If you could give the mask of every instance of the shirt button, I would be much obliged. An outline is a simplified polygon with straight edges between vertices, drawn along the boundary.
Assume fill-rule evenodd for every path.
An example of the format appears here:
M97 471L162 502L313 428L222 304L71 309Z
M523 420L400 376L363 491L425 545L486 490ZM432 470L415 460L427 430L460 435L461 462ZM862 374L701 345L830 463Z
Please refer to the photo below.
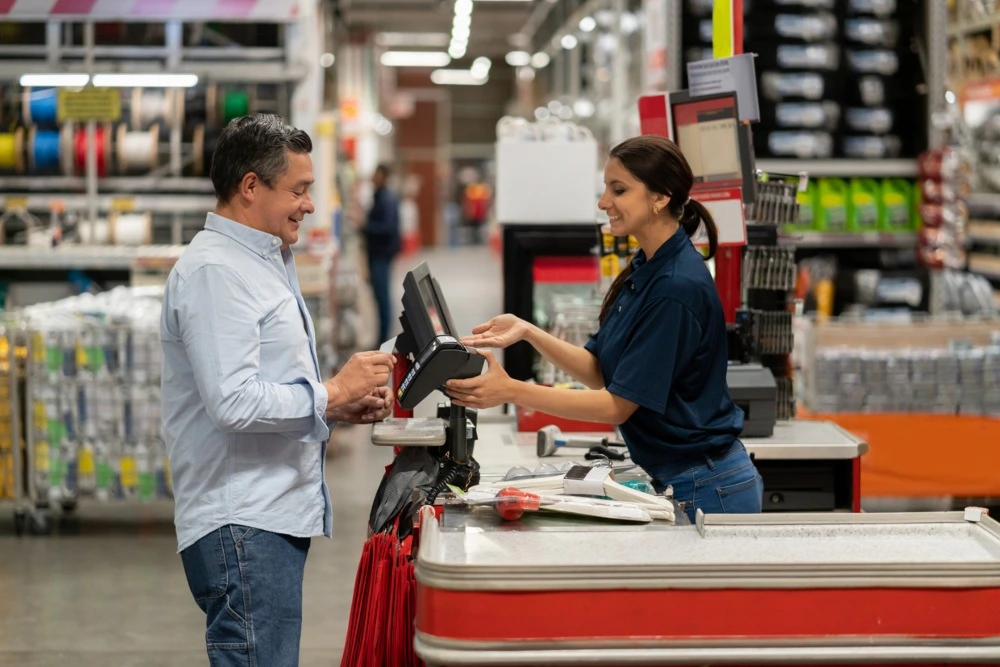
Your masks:
M622 306L620 305L618 309L618 312L621 312L622 310Z
M272 241L272 245L278 245L279 241L278 239L273 239Z
M630 289L633 291L635 291L635 286L633 282L631 285L630 283Z

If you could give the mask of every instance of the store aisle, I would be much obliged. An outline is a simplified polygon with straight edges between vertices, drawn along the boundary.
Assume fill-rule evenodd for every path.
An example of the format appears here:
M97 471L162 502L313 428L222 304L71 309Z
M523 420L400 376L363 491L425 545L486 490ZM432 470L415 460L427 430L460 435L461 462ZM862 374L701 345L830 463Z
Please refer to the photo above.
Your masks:
M203 646L203 618L190 597L176 550L170 506L126 506L83 504L78 521L65 525L59 535L41 538L14 538L9 507L0 506L0 667L106 667L188 667L207 664ZM391 453L368 445L368 428L354 427L339 431L339 455L328 459L327 474L335 506L334 540L314 539L307 566L301 665L307 667L338 665L346 629L355 572L364 537L371 500ZM444 288L457 327L463 331L499 312L503 298L499 259L482 246L456 249L440 249L398 261L394 283L400 287L404 272L425 258Z

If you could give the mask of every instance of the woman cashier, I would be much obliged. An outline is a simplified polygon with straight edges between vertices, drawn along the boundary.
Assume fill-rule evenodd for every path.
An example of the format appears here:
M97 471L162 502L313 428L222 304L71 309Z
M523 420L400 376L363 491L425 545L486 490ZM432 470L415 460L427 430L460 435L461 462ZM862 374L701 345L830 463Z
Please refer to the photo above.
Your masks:
M612 148L605 170L605 189L598 206L607 213L613 235L634 235L641 249L608 290L599 316L600 328L582 348L561 340L510 314L501 315L475 328L462 342L476 348L504 348L523 339L535 347L543 357L591 389L583 390L553 388L512 380L489 352L484 350L489 370L474 379L447 381L446 390L457 406L486 408L509 402L562 417L619 425L633 461L649 474L658 493L672 484L675 498L693 521L696 508L706 513L760 513L764 485L738 436L743 426L743 413L733 402L727 389L727 334L720 298L701 254L690 240L702 225L707 233L710 258L717 250L718 230L706 207L688 196L693 182L692 169L675 144L664 138L650 135L628 139Z

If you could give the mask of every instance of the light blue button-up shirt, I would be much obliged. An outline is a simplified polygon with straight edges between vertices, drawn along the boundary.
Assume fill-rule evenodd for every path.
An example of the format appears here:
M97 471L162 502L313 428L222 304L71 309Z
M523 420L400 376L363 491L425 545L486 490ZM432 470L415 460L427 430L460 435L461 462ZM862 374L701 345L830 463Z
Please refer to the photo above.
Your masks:
M276 237L209 212L204 230L198 233L170 273L164 294L160 333L163 356L161 391L163 435L169 456L175 499L175 519L179 552L220 526L233 523L297 537L332 535L332 507L324 476L325 446L330 433L325 414L328 393L321 383L313 326L299 289L292 251L280 249L281 241Z

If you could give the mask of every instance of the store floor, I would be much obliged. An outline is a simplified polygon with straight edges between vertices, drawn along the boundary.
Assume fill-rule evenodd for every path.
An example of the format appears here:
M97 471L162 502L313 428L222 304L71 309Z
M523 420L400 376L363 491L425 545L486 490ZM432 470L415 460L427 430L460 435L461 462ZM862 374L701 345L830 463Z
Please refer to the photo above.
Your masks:
M83 504L76 519L52 537L14 537L10 511L0 505L0 667L188 667L207 664L203 641L204 618L190 597L176 549L170 505L128 506ZM370 504L391 452L368 445L368 428L357 427L341 431L337 454L328 460L327 477L334 501L334 540L314 539L306 569L301 665L305 667L338 666L348 620L354 577L365 533ZM445 290L457 327L463 332L500 311L502 296L499 259L484 247L436 250L414 258L403 258L397 265L396 285L401 285L405 270L425 258ZM372 309L366 302L363 315L370 323Z

